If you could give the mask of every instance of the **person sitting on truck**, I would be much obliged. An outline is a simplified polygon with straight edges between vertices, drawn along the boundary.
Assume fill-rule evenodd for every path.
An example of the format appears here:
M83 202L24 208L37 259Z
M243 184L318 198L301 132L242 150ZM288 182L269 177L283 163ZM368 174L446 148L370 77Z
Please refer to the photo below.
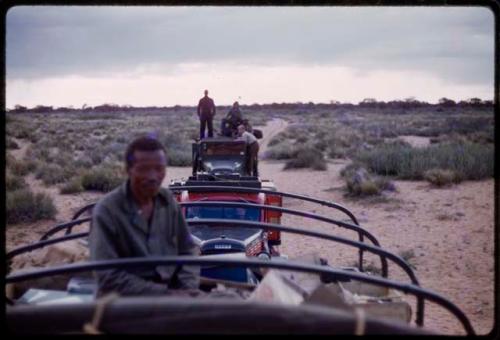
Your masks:
M232 107L228 113L225 118L222 119L221 124L221 132L223 136L234 137L237 133L237 127L243 123L243 119L241 111L239 107L238 101L234 102Z
M99 200L93 210L89 240L91 261L110 260L122 258L176 255L197 255L196 247L188 228L181 209L170 191L161 185L166 173L167 158L166 149L157 139L150 137L139 137L128 145L125 156L125 163L128 179L122 184ZM159 295L169 293L172 288L182 289L189 294L199 292L199 268L194 266L184 266L176 268L172 266L150 267L96 271L98 287L97 297L113 291L121 295Z
M238 135L237 140L245 140L247 148L246 153L246 174L251 175L258 177L258 160L259 144L256 137L252 133L248 132L243 124L238 125Z

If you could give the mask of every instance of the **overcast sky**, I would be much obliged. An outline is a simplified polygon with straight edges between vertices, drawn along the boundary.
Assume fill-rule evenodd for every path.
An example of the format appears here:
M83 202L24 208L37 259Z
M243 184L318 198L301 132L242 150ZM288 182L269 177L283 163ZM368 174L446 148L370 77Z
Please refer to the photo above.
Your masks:
M476 7L214 7L23 6L9 9L6 23L6 96L8 109L17 104L31 107L37 105L69 106L96 105L107 103L138 106L155 105L196 105L204 89L208 89L216 104L227 105L238 99L242 104L283 102L329 102L333 100L356 103L365 98L374 98L385 101L410 97L434 103L443 97L459 100L477 97L492 101L494 94L494 15L488 8Z

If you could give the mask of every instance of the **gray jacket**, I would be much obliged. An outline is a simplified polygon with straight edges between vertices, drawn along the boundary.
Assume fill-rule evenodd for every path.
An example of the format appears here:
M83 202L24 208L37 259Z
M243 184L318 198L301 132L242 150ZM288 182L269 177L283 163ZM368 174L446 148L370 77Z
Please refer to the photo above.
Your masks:
M132 257L195 255L196 249L181 210L170 191L162 187L156 197L151 225L138 213L138 208L133 198L127 181L102 198L93 209L91 228L89 239L91 260L107 260ZM104 270L96 271L99 289L98 296L114 290L122 295L154 295L163 294L168 291L168 285L162 281L168 281L175 270L175 266L159 266L118 270ZM180 288L198 288L199 282L199 267L189 266L184 267L178 274Z

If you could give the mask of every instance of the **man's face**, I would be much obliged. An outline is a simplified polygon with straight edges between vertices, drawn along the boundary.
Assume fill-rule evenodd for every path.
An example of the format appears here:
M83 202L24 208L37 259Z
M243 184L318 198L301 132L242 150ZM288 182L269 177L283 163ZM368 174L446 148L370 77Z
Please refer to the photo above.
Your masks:
M149 151L145 151L135 150L133 154L133 161L132 166L127 170L132 188L135 193L139 193L144 198L153 198L158 192L166 173L166 157L163 150Z
M240 125L238 128L238 135L241 136L242 136L243 132L244 134L245 129L244 127Z

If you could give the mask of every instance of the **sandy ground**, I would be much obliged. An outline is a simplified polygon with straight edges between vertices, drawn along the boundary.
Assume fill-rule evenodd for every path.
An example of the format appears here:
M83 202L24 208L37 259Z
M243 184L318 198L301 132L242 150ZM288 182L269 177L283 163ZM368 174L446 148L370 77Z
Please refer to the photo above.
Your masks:
M494 179L467 182L438 190L421 181L394 181L397 191L389 194L382 199L354 200L344 197L344 182L338 173L347 164L348 160L337 160L329 162L327 171L313 171L306 169L283 171L283 162L271 161L259 161L259 171L263 179L272 179L280 191L291 192L335 202L349 208L359 220L360 225L377 237L382 247L394 253L412 252L413 257L409 259L422 286L441 294L462 309L470 320L477 333L487 335L493 328L494 294L493 288L494 270ZM35 191L45 191L53 196L59 212L55 221L44 221L31 224L8 226L6 233L6 243L7 249L32 242L57 222L69 220L74 212L86 203L94 201L103 194L97 193L85 193L77 195L58 195L56 188L44 188L39 181L30 177L28 181ZM333 264L344 265L353 265L357 258L357 252L351 248L338 244L290 234L283 234L281 252L290 256L316 252ZM465 334L459 322L448 312L435 304L427 302L425 327L445 334ZM357 235L351 231L327 224L285 214L281 223L291 226L301 226L357 240ZM346 215L330 208L285 198L284 207L312 212L349 222ZM262 154L269 140L286 126L286 122L276 119L263 128L265 138L260 141ZM168 167L165 186L173 179L188 178L192 168ZM408 276L393 263L389 263L389 277L404 282L410 282ZM367 254L365 264L379 265L378 258ZM406 298L415 306L413 297ZM418 144L425 145L425 141L417 140ZM411 137L404 138L411 141Z

